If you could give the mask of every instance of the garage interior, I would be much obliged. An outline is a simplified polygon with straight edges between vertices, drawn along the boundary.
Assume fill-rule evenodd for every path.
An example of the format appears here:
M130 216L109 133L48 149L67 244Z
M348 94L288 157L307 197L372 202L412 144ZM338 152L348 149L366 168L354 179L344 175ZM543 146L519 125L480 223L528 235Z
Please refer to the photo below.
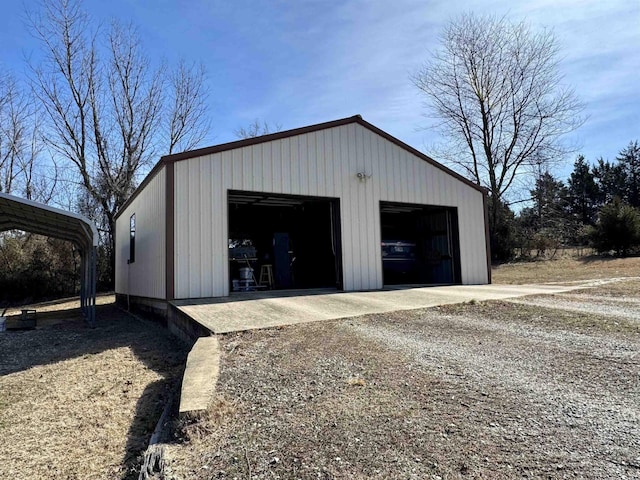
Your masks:
M251 192L228 191L229 229L229 282L231 292L242 292L272 289L342 288L342 273L341 268L339 199Z
M458 224L457 208L385 202L380 202L383 275L383 285L410 285L415 284L428 285L461 284Z

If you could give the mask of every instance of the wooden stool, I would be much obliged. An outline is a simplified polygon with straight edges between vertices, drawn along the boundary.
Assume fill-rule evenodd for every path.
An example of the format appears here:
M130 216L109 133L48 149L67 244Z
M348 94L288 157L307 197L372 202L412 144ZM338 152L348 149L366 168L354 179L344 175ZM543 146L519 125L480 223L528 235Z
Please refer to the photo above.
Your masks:
M273 268L271 264L265 264L261 266L259 282L259 285L266 285L269 289L273 288L274 284Z

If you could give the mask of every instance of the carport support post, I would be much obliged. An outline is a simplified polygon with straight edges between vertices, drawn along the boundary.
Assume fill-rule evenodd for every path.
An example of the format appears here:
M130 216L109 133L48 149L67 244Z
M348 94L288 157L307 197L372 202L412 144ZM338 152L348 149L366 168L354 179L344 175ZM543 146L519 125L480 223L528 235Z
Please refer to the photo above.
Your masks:
M91 292L90 296L89 319L89 325L94 328L95 324L95 309L96 305L97 273L97 247L93 246L89 248L91 248L91 277L89 287Z
M80 279L80 295L81 311L84 317L86 314L86 288L87 284L86 265L86 249L82 248L81 251L81 266L80 268L81 272Z
M95 323L96 286L97 276L97 253L95 245L84 248L81 252L81 282L80 293L81 311L89 326L94 327Z

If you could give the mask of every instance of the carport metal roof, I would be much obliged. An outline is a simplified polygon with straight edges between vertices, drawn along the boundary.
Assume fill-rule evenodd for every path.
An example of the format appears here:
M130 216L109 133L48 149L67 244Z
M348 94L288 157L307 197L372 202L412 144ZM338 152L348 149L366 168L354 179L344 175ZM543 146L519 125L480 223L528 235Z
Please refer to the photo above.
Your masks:
M62 210L40 203L6 194L0 192L0 232L10 230L20 230L65 240L73 242L80 250L82 256L81 297L81 305L82 311L89 324L93 326L95 321L96 271L96 252L98 241L97 230L93 222L82 216L74 213Z

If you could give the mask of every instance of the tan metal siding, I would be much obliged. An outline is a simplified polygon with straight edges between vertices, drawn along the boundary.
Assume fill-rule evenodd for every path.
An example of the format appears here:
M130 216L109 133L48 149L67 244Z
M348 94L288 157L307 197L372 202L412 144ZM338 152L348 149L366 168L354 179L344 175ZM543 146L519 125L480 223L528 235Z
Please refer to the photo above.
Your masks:
M166 208L166 168L162 168L153 178L118 218L116 222L116 280L115 285L116 293L162 299L165 299L165 262L165 248L166 238L165 234ZM135 262L128 265L129 253L129 222L132 214L136 214L136 231Z
M228 295L228 216L227 193L230 189L340 198L344 284L346 290L373 289L382 287L382 263L380 251L380 201L389 201L458 207L462 280L464 284L487 283L487 275L482 194L464 183L360 125L354 123L218 153L175 163L175 214L176 232L175 263L176 267L175 298L189 298ZM359 171L371 175L370 179L361 182L356 176Z

